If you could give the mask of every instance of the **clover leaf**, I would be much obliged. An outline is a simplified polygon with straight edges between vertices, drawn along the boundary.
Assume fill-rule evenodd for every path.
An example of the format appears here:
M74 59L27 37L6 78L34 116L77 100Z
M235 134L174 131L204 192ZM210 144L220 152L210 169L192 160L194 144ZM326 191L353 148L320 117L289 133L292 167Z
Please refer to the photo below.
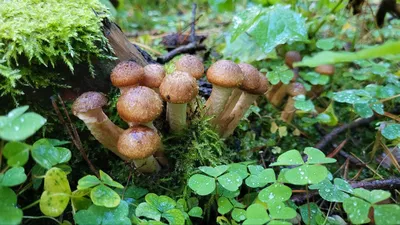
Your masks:
M117 207L113 208L108 208L95 205L90 206L87 210L81 210L77 212L74 216L75 222L79 225L111 225L115 224L122 225L131 225L132 223L128 217L129 209L128 203L125 201L121 201Z
M213 177L217 177L219 176L228 170L229 167L226 165L222 165L220 166L214 167L202 166L198 168L200 170L206 174L211 176Z
M311 147L306 147L304 152L308 155L307 164L319 164L332 163L336 162L336 159L331 158L327 158L323 152L318 149Z
M399 138L400 136L400 124L390 124L383 128L383 130L381 132L384 137L389 140L393 140Z
M22 167L15 167L8 169L4 174L0 173L0 186L9 187L15 186L20 184L24 182L27 178L26 173L25 175L24 168Z
M246 185L253 188L262 187L263 187L269 183L272 183L276 181L275 173L274 173L273 169L269 168L270 169L264 169L264 168L260 166L261 167L261 171L256 171L252 172L250 176L245 180ZM252 171L250 168L251 168L249 165L249 170Z
M343 207L348 216L352 223L357 224L362 224L370 222L368 215L371 204L367 202L366 201L356 197L349 197L351 198L346 198L343 203Z
M109 208L113 208L119 205L121 200L120 196L113 190L105 185L104 184L100 184L95 187L91 190L90 196L94 204L98 206L103 206Z
M35 161L41 166L44 168L49 169L58 164L67 162L70 160L71 156L71 152L67 148L59 147L58 147L52 144L55 143L51 140L43 138L35 142L32 146L32 156Z
M218 182L222 185L221 186L230 191L236 191L242 185L242 181L241 177L237 174L233 172L229 172L217 178Z
M22 210L16 207L17 203L17 197L13 190L7 187L4 187L0 186L0 224L2 224L17 225L21 223L23 214Z
M262 205L256 203L249 206L246 211L246 219L243 223L243 225L260 225L264 224L270 220L270 218L266 210Z
M293 219L297 214L295 210L289 207L285 206L286 205L282 202L275 202L271 204L268 204L268 210L272 219L282 219L284 220L289 219Z
M265 203L270 204L274 204L274 203L287 201L291 197L292 193L292 192L291 188L279 183L275 183L261 190L258 196L259 200L260 200Z
M14 167L19 166L23 166L27 162L29 158L29 154L30 146L24 143L18 142L9 142L4 146L3 150L3 154L4 156L7 160L7 165Z
M326 167L321 165L303 165L298 167L290 169L284 173L285 178L289 183L297 185L315 184L324 180L328 175L328 171Z
M294 150L290 150L282 154L278 157L277 162L270 164L270 166L283 166L296 165L300 165L304 164L304 162L298 150L292 149Z
M204 196L209 194L212 193L215 189L216 188L215 179L201 174L195 174L189 178L188 185L191 189L195 191L198 195Z
M400 206L395 204L388 204L384 205L375 205L373 206L374 210L374 219L376 224L379 225L386 225L397 224L400 220Z
M230 200L228 198L224 197L220 197L217 202L218 208L218 212L223 215L231 211L234 207Z

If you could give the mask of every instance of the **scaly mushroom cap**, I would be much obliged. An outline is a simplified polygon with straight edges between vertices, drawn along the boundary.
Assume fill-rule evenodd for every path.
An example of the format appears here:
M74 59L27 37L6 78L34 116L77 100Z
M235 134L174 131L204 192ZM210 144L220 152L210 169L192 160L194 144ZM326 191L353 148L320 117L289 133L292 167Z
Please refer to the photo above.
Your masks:
M72 111L74 115L76 115L80 113L84 113L95 109L100 108L107 104L107 99L102 93L96 92L85 92L77 98L74 102L72 106Z
M149 64L144 67L144 76L142 81L141 82L142 85L151 88L158 88L162 82L165 76L165 71L163 66L158 64Z
M260 84L258 88L253 90L248 91L248 93L257 95L261 95L266 93L268 91L269 87L269 83L265 75L261 73L259 73L259 84Z
M211 65L207 72L207 78L209 82L215 85L228 88L232 88L239 87L242 83L244 79L244 78L243 74L239 66L233 62L228 60L220 60Z
M111 80L112 84L116 87L123 87L132 86L138 84L142 81L144 74L144 72L143 67L136 63L132 61L125 61L121 62L112 70L111 75Z
M288 51L285 55L285 64L291 69L293 69L293 63L298 62L302 60L302 58L299 52L295 51Z
M201 59L200 60L197 56L191 55L185 55L179 59L175 64L175 69L178 71L187 72L197 80L201 78L204 73L204 66Z
M117 104L117 110L121 118L127 122L142 123L147 123L152 121L160 115L162 111L162 101L158 94L153 90L147 87L141 86L137 86L137 87L130 89L119 98Z
M306 90L303 84L302 84L298 82L294 82L294 83L289 84L287 91L288 95L293 96L301 95L305 95L307 91Z
M239 63L238 65L240 68L244 76L244 79L240 87L240 89L244 90L245 91L249 91L257 89L260 85L260 80L259 71L253 66L249 64L245 63Z
M154 154L160 148L161 144L161 139L159 135L158 135L156 131L148 127L139 125L140 126L134 126L126 130L120 135L117 146L118 146L118 152L124 156L128 158L133 160L138 159L144 159Z
M332 65L320 65L315 68L315 72L325 75L333 75L335 71L335 67Z
M160 93L164 100L171 103L178 104L183 104L189 102L197 96L198 92L198 86L195 78L186 72L176 71L171 74L166 76L160 86Z

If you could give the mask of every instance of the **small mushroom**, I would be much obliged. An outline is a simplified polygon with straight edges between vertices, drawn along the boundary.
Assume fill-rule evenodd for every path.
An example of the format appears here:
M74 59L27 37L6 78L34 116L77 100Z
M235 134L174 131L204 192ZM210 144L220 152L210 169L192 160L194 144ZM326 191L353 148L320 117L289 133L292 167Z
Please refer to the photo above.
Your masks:
M293 64L293 63L298 62L302 60L302 57L299 52L295 51L288 51L285 55L285 63L290 69L294 69Z
M157 132L157 131L145 126L137 125L138 126L133 126L123 132L120 137L118 141L118 149L119 153L125 157L128 161L132 161L135 165L138 171L145 173L151 173L160 170L160 166L155 159L153 155L161 146L161 139Z
M120 96L117 103L117 110L120 116L124 121L128 122L130 126L139 124L143 124L150 127L155 129L152 122L155 119L161 114L163 107L162 101L159 95L155 91L150 88L143 86L139 86L130 89Z
M102 107L107 104L107 98L103 94L96 92L86 92L79 96L74 102L72 106L72 110L73 114L83 121L94 137L105 147L110 150L121 158L125 160L126 158L118 152L117 144L119 136L123 131L120 127L116 126L104 113L102 110Z
M259 73L259 86L257 89L244 91L241 95L239 99L229 116L221 119L223 129L220 129L220 133L221 137L225 138L231 135L234 131L240 122L240 121L246 112L250 107L254 103L258 96L263 95L267 91L269 87L267 78L263 74Z
M332 65L319 65L321 66L317 66L314 70L316 70L314 71L320 74L329 76L333 76L335 72L335 67ZM319 96L324 90L325 86L323 85L313 85L311 89L307 95L308 97L315 98Z
M142 82L141 80L141 85L151 88L158 93L159 93L159 87L161 84L165 76L165 71L163 66L158 64L149 64L144 67L144 74Z
M180 71L189 73L192 76L197 80L198 80L203 76L204 72L204 66L202 60L197 57L198 56L190 55L185 55L182 57L177 61L176 60L175 67L176 71Z
M110 78L112 83L114 86L119 88L122 94L124 93L131 88L138 86L140 82L142 82L144 76L144 72L143 67L136 63L132 61L122 61L112 70Z
M286 122L290 122L293 118L296 109L294 105L295 104L295 100L293 98L298 95L304 95L306 94L306 90L303 84L296 82L294 82L288 85L287 93L289 96L289 97L284 109L281 114L281 119Z
M233 62L228 60L219 60L210 66L207 72L207 78L209 82L213 84L211 95L208 99L205 106L206 114L210 116L214 116L214 120L213 118L210 123L215 124L223 111L228 100L233 90L241 85L244 79L243 74L239 66Z
M191 102L198 94L198 86L195 78L188 73L179 71L176 71L171 74L166 76L160 86L160 93L164 100L167 101L167 119L169 123L171 130L175 132L181 131L182 129L186 127L186 116L187 103Z

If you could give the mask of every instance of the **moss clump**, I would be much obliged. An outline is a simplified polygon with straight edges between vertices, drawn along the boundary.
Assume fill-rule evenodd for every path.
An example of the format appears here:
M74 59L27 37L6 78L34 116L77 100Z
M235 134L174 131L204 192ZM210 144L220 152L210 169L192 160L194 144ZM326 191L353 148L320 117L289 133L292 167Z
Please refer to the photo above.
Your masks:
M13 95L22 93L19 85L29 85L35 87L45 87L56 83L57 77L46 74L42 74L33 72L32 68L36 66L53 67L60 63L65 63L72 72L74 69L74 65L83 62L91 65L90 59L93 57L102 58L107 57L107 41L101 31L101 20L108 15L107 9L97 0L16 0L12 1L0 1L0 95L9 94Z

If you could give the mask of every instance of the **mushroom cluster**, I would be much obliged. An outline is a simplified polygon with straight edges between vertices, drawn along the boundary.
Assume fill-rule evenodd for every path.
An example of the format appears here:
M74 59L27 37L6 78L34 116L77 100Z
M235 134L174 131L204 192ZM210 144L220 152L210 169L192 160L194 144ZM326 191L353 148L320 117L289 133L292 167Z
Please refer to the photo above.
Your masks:
M76 99L72 108L73 114L82 120L96 139L107 148L123 160L134 163L137 170L146 173L158 172L165 163L160 133L153 124L153 121L159 117L163 111L164 107L163 101L166 101L166 119L169 125L170 132L177 133L184 131L187 126L187 106L193 103L199 92L198 81L204 74L204 65L198 57L191 55L185 55L175 62L175 71L166 75L163 65L151 64L143 67L132 61L122 61L112 71L110 76L112 84L120 89L121 94L117 101L116 107L119 116L130 126L125 131L113 123L101 109L107 104L107 99L103 94L96 92L86 92ZM228 60L219 60L210 66L207 72L207 80L213 84L212 92L205 105L204 111L206 116L212 116L211 122L221 137L225 138L232 134L241 119L250 106L254 103L258 96L262 95L268 90L268 82L265 76L250 64L241 63L237 64Z

